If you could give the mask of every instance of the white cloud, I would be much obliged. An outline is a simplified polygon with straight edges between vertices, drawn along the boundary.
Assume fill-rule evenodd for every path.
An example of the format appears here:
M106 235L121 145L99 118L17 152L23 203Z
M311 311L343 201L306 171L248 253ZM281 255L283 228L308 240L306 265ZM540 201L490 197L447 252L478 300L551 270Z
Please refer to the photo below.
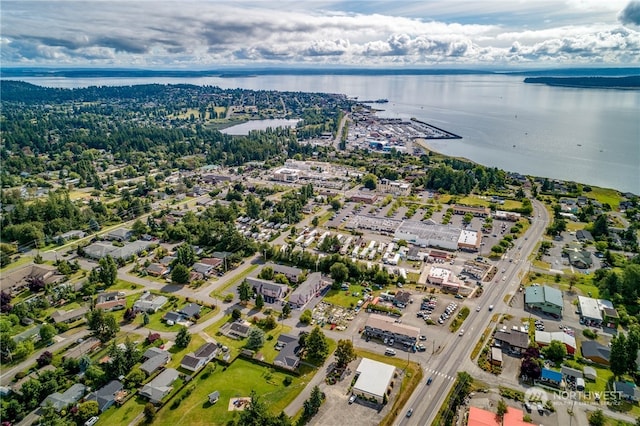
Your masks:
M221 65L318 63L338 66L361 65L431 64L492 65L540 62L638 64L638 31L620 25L632 25L637 19L637 2L612 1L492 1L482 2L434 0L430 2L354 2L340 3L322 2L266 3L198 1L194 2L94 2L89 4L71 1L59 2L4 2L0 22L2 30L0 55L4 66L26 64L56 65L65 64L182 66L213 67Z

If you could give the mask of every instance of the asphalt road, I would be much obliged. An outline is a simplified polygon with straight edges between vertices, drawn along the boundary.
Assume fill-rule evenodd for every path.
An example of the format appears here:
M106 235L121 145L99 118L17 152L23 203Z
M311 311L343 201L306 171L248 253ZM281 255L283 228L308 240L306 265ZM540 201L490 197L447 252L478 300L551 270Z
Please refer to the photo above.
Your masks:
M444 347L427 362L425 377L433 377L431 385L424 384L416 390L400 414L396 424L401 425L431 425L439 409L445 402L454 382L450 377L455 377L475 346L478 337L489 324L493 315L503 311L508 307L504 302L505 294L515 292L519 286L521 274L525 273L528 268L527 258L532 252L546 229L549 219L547 211L541 203L533 200L534 210L532 223L525 236L527 240L522 237L503 259L497 263L498 272L495 279L485 286L485 290L481 298L482 302L482 309L478 312L472 310L469 316L461 328L465 330L464 335L452 334L440 345ZM506 257L515 257L519 253L521 261L510 263ZM408 418L404 415L409 408L414 408L413 416ZM489 305L494 305L494 311L488 311ZM502 276L507 277L503 282ZM504 273L500 272L505 269Z

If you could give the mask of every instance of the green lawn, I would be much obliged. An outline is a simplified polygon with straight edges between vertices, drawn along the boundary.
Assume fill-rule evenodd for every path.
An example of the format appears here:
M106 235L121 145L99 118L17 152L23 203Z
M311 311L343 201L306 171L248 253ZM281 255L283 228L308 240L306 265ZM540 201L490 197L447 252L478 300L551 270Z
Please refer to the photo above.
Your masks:
M278 336L282 334L287 334L291 331L291 327L279 324L275 329L265 333L265 344L259 351L263 356L265 362L273 363L279 352L275 349L275 345L277 341ZM269 335L274 337L270 340L267 340Z
M11 270L15 268L18 268L27 264L33 261L33 257L29 256L21 255L23 256L19 256L19 259L1 268L0 267L0 271L4 271L3 272ZM18 255L13 255L12 258L16 258L14 257Z
M577 274L573 275L569 273L561 274L559 281L556 281L557 278L555 274L530 273L529 276L529 283L547 284L560 289L564 291L568 291L571 285L571 280L573 280L573 289L574 291L578 290L581 294L586 296L591 292L591 297L598 298L599 296L599 288L593 284L591 275Z
M300 377L291 376L292 382L288 387L282 383L287 375L250 362L242 359L237 359L226 369L220 365L216 365L215 371L204 380L202 374L195 378L193 384L189 384L177 395L178 399L186 393L186 389L192 387L192 393L184 398L177 408L172 409L173 403L169 403L158 412L154 425L210 425L214 424L223 425L239 416L238 412L228 410L228 405L231 398L236 397L248 397L253 389L274 413L279 413L302 391L315 372L309 373ZM214 405L210 405L207 398L208 394L216 390L220 392L220 400Z
M169 350L171 354L171 359L167 365L167 368L173 368L178 369L183 357L188 353L192 352L196 350L205 343L204 338L197 334L191 334L191 340L187 348L180 348L175 345L171 346ZM191 374L193 372L185 371L186 374Z
M110 287L109 286L109 291L126 290L137 290L142 288L142 286L131 282L119 279L118 279L114 285Z
M363 298L363 286L359 285L350 285L349 290L329 290L324 298L324 301L331 304L348 308L355 307L358 301ZM354 293L359 293L359 296L353 296Z
M138 396L134 396L126 402L121 407L113 406L99 415L99 421L97 424L101 426L104 425L127 425L134 420L137 416L143 412L145 404L148 403L146 399Z
M617 208L622 198L617 190L605 188L592 187L592 191L583 193L583 195L589 198L594 198L601 203L605 204L609 204L613 209Z
M241 282L252 272L260 265L254 264L249 267L242 273L238 275L233 279L228 282L223 286L210 294L211 297L215 297L220 299L224 299L224 295L226 292L226 290L232 286Z

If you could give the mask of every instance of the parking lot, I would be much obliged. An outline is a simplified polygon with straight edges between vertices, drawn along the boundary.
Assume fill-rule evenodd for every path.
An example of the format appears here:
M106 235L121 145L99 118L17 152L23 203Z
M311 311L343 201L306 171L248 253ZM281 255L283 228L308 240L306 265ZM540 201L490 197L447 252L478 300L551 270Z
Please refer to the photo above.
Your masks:
M381 407L376 404L368 403L357 398L353 403L349 403L350 394L349 389L351 383L355 376L355 368L359 365L360 358L350 363L351 373L342 380L333 385L330 385L323 382L319 385L321 391L325 393L326 399L317 415L313 419L313 424L320 425L343 425L347 426L366 425L375 425L380 423L390 410L400 388L399 383L402 379L401 371L395 380L397 382L389 398L389 403Z

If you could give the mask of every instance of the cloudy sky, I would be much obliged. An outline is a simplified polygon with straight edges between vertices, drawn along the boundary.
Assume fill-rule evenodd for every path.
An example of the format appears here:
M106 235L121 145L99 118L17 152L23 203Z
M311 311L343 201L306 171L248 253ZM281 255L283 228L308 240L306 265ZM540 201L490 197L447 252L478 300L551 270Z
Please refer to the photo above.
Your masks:
M576 66L640 66L640 0L521 0L319 1L175 1L3 1L0 6L0 57L2 66L78 66L209 69L218 67L289 66L443 67L494 68Z

